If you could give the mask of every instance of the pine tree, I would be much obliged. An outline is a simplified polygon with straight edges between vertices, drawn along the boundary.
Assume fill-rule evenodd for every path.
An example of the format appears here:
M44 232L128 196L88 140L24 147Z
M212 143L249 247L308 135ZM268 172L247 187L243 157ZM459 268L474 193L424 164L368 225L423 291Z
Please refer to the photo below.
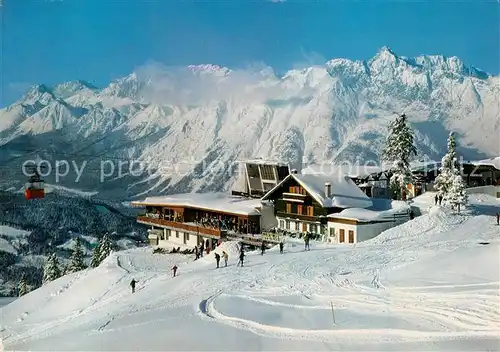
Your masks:
M100 260L101 256L101 251L102 239L101 239L96 246L93 251L90 266L93 268L95 268L99 266L101 262Z
M453 132L450 132L448 139L447 146L447 152L442 159L441 166L439 169L439 174L435 180L435 187L438 192L438 195L442 196L445 201L449 201L449 193L453 183L457 175L460 175L460 170L456 154L456 142L455 137Z
M61 276L60 268L59 267L59 263L55 253L52 253L48 258L48 259L44 268L43 283L44 284L45 284L51 281L55 280Z
M72 256L71 258L71 262L69 266L69 273L74 273L82 270L85 269L84 259L84 255L80 239L81 238L77 237L73 250Z
M382 160L391 163L392 165L390 170L392 174L390 181L390 185L401 190L401 192L408 192L408 185L413 182L413 178L410 167L410 158L417 155L417 150L414 144L413 136L413 132L407 122L407 118L405 114L402 114L389 124L389 134L386 141L386 145L383 151Z
M111 254L111 241L109 236L107 232L103 237L102 240L100 247L100 257L99 259L100 263L105 259Z
M447 201L453 206L451 207L457 206L459 213L461 205L466 205L468 201L468 196L466 192L466 186L461 175L455 175L452 182L447 194Z
M19 292L19 297L20 297L28 293L29 292L28 289L26 281L26 279L25 275L22 275L21 280L19 283L19 288L18 286Z

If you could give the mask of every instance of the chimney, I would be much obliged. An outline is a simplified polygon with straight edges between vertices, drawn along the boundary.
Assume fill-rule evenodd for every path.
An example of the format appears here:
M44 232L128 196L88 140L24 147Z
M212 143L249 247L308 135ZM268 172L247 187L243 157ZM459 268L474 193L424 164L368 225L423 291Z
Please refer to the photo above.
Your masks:
M332 193L331 192L331 183L329 182L325 182L325 194L326 198L330 198Z

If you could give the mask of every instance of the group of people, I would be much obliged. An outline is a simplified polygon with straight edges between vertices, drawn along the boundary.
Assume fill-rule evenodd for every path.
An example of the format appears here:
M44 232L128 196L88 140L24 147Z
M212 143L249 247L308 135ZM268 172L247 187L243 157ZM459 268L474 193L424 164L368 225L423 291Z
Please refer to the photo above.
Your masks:
M242 245L240 245L239 258L239 260L237 264L237 268L239 266L243 267L244 263L245 254L244 249ZM225 267L227 267L227 265L229 258L227 252L223 251L222 253L222 257L224 260ZM221 267L220 266L220 262L221 256L217 253L215 253L215 256L217 268Z
M225 267L227 267L227 263L229 258L228 254L224 251L222 252L222 258L223 258L225 263ZM215 253L215 256L217 268L221 267L219 266L221 257L218 253Z
M203 255L203 253L206 251L207 256L210 252L210 251L215 249L215 244L213 243L211 247L210 244L210 243L208 239L205 242L201 241L201 243L197 246L194 247L195 260L197 260L204 256Z
M203 252L206 250L208 255L210 251L209 244L207 240L206 247L205 249L205 243L203 242L198 246L195 247L195 260L196 260L203 256ZM220 269L220 264L221 256L224 261L224 267L227 267L229 256L227 252L223 251L222 256L218 253L214 254L216 262L216 267ZM237 267L242 266L243 268L244 264L245 252L242 244L240 244L239 259ZM310 237L306 234L304 237L305 250L310 250ZM265 251L267 248L266 242L262 240L261 247L261 255L264 255ZM135 286L138 281L133 278L130 284L133 294L135 291ZM279 244L280 255L284 253L284 243L282 240ZM178 268L176 264L171 269L173 273L173 277L176 277ZM500 220L500 212L497 216L497 225Z

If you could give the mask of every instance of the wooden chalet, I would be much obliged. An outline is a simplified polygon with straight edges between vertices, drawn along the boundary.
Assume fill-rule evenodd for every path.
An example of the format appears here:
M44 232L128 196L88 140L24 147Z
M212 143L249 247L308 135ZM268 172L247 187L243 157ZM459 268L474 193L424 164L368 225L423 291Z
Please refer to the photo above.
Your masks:
M300 174L292 173L264 196L261 201L271 201L274 205L274 209L279 229L295 232L307 232L321 234L325 234L327 226L327 215L337 213L347 208L353 207L364 208L372 206L372 200L347 176L341 175L329 176L317 174Z

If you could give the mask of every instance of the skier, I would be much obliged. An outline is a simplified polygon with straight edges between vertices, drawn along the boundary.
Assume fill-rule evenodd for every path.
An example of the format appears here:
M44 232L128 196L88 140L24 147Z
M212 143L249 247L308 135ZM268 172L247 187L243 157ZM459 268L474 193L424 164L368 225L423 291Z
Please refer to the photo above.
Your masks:
M262 241L261 248L261 255L265 255L264 254L266 247L265 243L266 242Z
M435 197L435 205L439 204L438 203L438 199L439 200L438 194L436 194Z
M135 294L135 286L137 282L135 279L132 279L132 281L130 283L131 289L133 294L134 292Z
M198 248L196 245L194 248L195 257L195 261L199 259L200 255L199 254Z
M279 244L280 252L280 254L283 254L284 244L282 240Z
M202 241L200 245L200 247L199 251L200 257L203 257L204 247L204 242Z
M441 206L443 199L443 195L439 195L439 205Z
M310 239L309 234L306 234L304 237L305 250L310 250L310 246L309 243Z
M173 277L176 277L176 275L178 267L175 265L174 265L171 270L173 271Z
M245 255L243 250L241 250L240 253L239 257L239 261L237 265L238 266L240 266L241 263L241 267L243 267L244 257Z
M217 253L215 253L215 257L217 266L218 269L219 267L220 259L220 255Z
M227 267L228 257L228 255L224 250L222 255L225 263L225 267Z
M500 213L497 213L496 215L497 221L497 225L499 225L500 227Z

